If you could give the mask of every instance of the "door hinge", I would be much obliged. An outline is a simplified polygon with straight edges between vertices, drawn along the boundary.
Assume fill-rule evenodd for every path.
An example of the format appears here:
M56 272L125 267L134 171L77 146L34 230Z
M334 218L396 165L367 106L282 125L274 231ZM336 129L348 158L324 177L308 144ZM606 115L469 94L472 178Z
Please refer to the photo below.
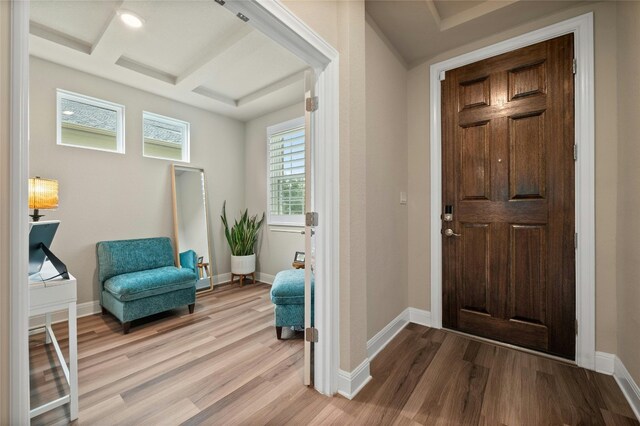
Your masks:
M574 161L577 161L578 157L578 149L577 144L574 144L573 151L573 155Z
M318 98L319 97L316 96L312 97L306 98L306 111L309 112L313 112L317 110L318 108Z
M307 212L305 216L305 222L306 226L318 226L318 213L316 212Z
M576 318L575 323L575 333L577 337L578 334L578 321Z
M578 247L578 233L575 233L574 236L574 248L577 249Z
M318 331L315 327L305 328L305 341L313 343L317 343L318 341Z
M446 78L446 71L441 71L439 75L439 81L444 81Z
M574 57L572 65L572 71L574 75L577 73L577 61Z

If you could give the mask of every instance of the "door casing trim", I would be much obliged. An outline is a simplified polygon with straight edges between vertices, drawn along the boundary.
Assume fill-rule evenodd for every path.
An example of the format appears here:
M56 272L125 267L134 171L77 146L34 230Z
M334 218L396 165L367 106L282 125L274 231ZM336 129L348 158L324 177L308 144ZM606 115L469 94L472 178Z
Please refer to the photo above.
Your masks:
M441 62L430 65L430 158L431 200L430 229L431 277L431 308L432 328L442 328L442 240L440 232L441 226L442 182L441 123L441 94L440 77L446 71L570 33L574 33L574 51L577 64L575 79L575 139L579 154L576 164L575 183L576 230L579 239L576 254L576 318L578 322L576 341L576 362L579 366L595 370L595 159L594 90L594 47L593 12L584 14Z

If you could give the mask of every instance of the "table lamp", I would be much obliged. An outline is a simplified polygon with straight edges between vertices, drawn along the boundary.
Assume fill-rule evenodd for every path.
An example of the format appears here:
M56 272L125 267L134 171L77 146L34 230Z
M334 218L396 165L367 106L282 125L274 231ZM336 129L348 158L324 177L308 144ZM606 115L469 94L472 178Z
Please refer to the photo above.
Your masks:
M29 208L34 209L33 214L30 215L35 223L39 221L40 217L45 216L39 214L39 209L54 209L58 207L58 181L51 179L44 179L37 176L34 178L29 178Z

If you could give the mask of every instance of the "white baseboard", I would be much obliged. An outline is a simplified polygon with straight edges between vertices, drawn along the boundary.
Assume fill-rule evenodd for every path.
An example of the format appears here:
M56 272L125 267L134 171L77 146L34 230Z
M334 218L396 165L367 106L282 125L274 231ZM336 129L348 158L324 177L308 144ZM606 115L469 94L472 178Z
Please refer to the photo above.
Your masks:
M268 284L272 285L276 276L260 272L256 272L256 280ZM229 283L231 280L231 272L225 273L213 276L214 285L224 283Z
M339 370L338 375L338 393L351 400L371 379L369 365L371 360L392 341L395 336L410 322L426 326L430 326L431 322L431 316L429 311L413 308L407 308L395 318L367 342L367 358L357 368L350 372Z
M275 276L273 275L260 272L256 272L256 279L261 282L267 284L272 285L275 278Z
M78 318L99 313L101 312L100 302L96 300L94 301L78 304L77 305L77 316ZM43 327L45 324L45 315L38 315L30 318L29 321L29 328ZM66 310L55 312L52 316L52 323L67 321L68 317L68 312ZM42 329L39 330L41 333Z
M616 356L612 354L603 352L595 352L595 369L597 372L609 375L614 375L615 362Z
M368 357L355 369L351 373L339 369L338 376L338 393L351 400L371 379L369 366L372 359L393 340L393 339L409 322L430 327L431 320L431 316L429 311L412 308L407 308L395 318L367 342L367 353Z
M369 360L373 360L378 353L387 346L400 331L409 323L410 313L407 308L381 330L367 342L367 352Z
M410 307L408 308L409 314L409 322L429 327L431 326L431 313L428 311L420 309Z
M214 275L213 277L213 281L214 285L222 283L226 283L230 281L231 279L231 273L222 273L224 274Z
M628 371L618 356L613 355L615 362L614 374L613 375L639 421L640 421L640 388Z
M372 378L370 374L370 365L368 357L357 367L352 372L348 372L341 370L338 371L338 393L350 400L354 398L357 394Z

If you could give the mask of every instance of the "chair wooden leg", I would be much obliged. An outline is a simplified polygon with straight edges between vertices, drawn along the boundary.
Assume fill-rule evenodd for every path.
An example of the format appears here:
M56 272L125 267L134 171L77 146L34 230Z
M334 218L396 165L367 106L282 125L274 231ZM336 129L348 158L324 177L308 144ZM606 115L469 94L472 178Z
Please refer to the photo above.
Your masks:
M129 333L131 324L131 322L129 321L122 323L123 330L123 334L125 335Z
M195 307L195 303L193 303L188 305L190 315L191 314L195 313L194 312Z
M276 335L278 340L281 340L282 332L282 327L276 326Z

